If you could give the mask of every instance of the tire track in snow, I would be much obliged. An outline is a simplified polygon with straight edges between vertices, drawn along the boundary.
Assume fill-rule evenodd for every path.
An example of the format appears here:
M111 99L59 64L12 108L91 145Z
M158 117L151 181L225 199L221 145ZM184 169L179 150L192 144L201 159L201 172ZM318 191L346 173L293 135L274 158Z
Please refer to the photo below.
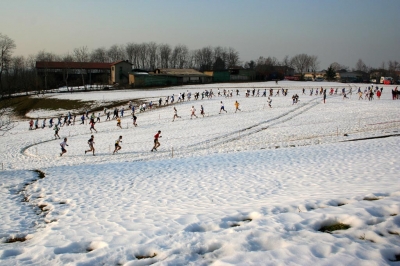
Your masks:
M187 146L187 149L197 150L202 149L206 149L237 140L243 137L246 137L257 133L276 125L281 124L294 118L306 112L314 107L319 104L318 98L316 98L298 107L280 115L276 117L261 122L248 127L233 131L210 139L202 141L198 143Z

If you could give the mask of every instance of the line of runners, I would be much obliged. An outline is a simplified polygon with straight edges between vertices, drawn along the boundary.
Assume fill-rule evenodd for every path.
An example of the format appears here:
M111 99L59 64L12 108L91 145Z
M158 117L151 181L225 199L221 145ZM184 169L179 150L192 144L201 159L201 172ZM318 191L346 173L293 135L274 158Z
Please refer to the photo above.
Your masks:
M152 149L151 148L151 152L156 151L157 151L157 148L161 145L159 141L159 138L161 138L161 130L159 130L154 136L154 145ZM95 156L95 152L94 143L95 145L94 139L94 135L91 135L90 139L88 141L89 149L84 151L86 155L88 152L92 152L92 155ZM64 139L60 144L61 150L60 157L64 155L63 154L67 153L66 146L70 146L67 143L68 139L64 137ZM121 150L122 136L119 136L114 145L115 146L114 150L112 154L114 155L114 154L118 153L119 150Z
M90 118L90 131L94 130L97 134L97 131L94 127L95 123L100 121L100 112L97 118L97 122L94 121L95 117L93 112ZM87 141L90 149L85 151L85 153L92 152L94 156L94 135ZM158 141L161 131L159 131L154 137L154 148L150 151L156 151L160 144ZM61 137L58 134L60 129L61 121L61 116L54 128L55 133L54 135L56 139ZM65 148L67 146L67 138L65 138L63 142L60 143L61 151L60 156L67 152ZM121 119L118 115L118 109L114 109L114 115L113 119L116 118L117 122L117 126L121 128ZM122 135L120 138L116 140L114 154L118 152L121 149L120 142L122 142ZM326 89L321 88L316 90L316 94L323 94L323 101L325 104L326 98ZM133 107L130 100L129 105L132 110L133 125L137 127L136 118ZM267 102L270 108L272 108L272 100L270 96L274 93L270 88L270 95L268 98ZM241 111L239 102L236 100L234 104L235 108L235 113ZM182 118L177 113L176 107L173 107L174 113L172 122L177 118ZM293 104L298 103L299 99L299 95L295 94L292 96ZM220 109L219 114L224 111L227 114L223 101L220 101ZM194 117L198 118L196 114L196 109L192 106L190 119ZM370 86L367 91L370 101L373 96L372 88ZM206 91L202 93L206 95L211 98L214 95L211 88L210 92ZM379 90L377 86L375 91L378 95L377 95L379 99L383 89L383 87ZM69 112L64 121L64 124L71 120L71 113ZM200 113L204 118L205 114L203 105L200 106ZM226 94L226 91L224 90L225 97L231 97L233 92L231 89L230 94ZM342 91L343 98L347 98L345 87ZM281 89L284 96L287 96L287 90ZM250 90L246 90L246 97L250 96ZM253 89L253 96L260 96L259 93L255 94L255 89ZM358 92L362 100L362 93L359 87ZM184 94L180 94L179 99L184 99ZM82 124L84 124L85 115L82 115ZM111 118L108 111L106 121ZM33 126L33 122L31 119L30 124L30 130ZM195 94L195 100L199 97L198 93ZM313 89L310 89L310 95L313 95ZM46 119L44 119L42 128L44 128ZM330 96L334 93L331 87ZM279 88L278 90L275 96L279 96ZM190 100L190 91L188 94L188 100ZM266 95L266 88L263 94L263 96ZM123 107L120 115L123 116ZM50 121L50 127L52 124L52 117ZM349 94L352 94L352 89L350 89ZM168 96L166 99L166 105L168 102ZM305 94L305 90L303 87L303 94ZM86 113L86 117L88 117L88 110ZM239 95L239 90L237 90L237 95ZM162 104L161 97L159 103ZM106 107L103 112L106 113ZM220 92L218 88L218 96ZM337 94L337 90L336 88L335 94ZM75 115L73 120L75 123ZM397 92L397 86L395 91ZM171 103L173 103L172 99ZM36 127L37 129L37 122Z

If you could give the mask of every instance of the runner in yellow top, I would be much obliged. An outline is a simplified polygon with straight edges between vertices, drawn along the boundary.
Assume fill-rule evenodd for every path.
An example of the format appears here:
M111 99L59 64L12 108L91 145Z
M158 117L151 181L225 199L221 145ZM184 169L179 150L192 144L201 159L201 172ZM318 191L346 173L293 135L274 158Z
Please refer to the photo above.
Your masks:
M234 106L235 104L235 114L237 110L242 111L239 109L239 105L238 101L235 101Z
M121 128L122 130L121 124L121 120L118 116L117 121L117 126Z
M122 136L118 136L120 137L115 141L115 149L113 153L113 154L118 153L118 152L121 148L121 146L119 145L122 141Z

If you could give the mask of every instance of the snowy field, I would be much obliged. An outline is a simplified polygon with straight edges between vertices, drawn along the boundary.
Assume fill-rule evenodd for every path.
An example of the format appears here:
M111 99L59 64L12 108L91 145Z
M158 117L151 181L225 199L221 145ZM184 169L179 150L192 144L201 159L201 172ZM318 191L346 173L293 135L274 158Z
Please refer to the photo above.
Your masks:
M358 100L357 90L359 85L363 91L368 84L346 84L322 82L287 82L273 83L195 85L155 90L137 90L66 93L54 94L50 97L97 102L95 106L114 101L128 100L157 102L160 97L175 95L175 103L180 92L199 92L226 88L235 92L232 98L218 97L179 103L137 113L138 126L134 127L128 111L122 119L122 129L118 128L115 120L105 122L103 113L94 133L96 156L85 154L91 133L87 124L61 127L60 136L68 138L67 153L60 157L60 139L55 140L51 128L28 130L28 120L20 120L12 131L1 137L0 199L3 203L0 226L0 265L400 265L400 165L399 160L400 100L391 100L391 86L384 85L381 100ZM266 97L245 97L245 90L254 88L262 93L265 88L288 88L288 96L272 96L272 108L268 108ZM325 105L320 95L309 95L310 89L325 88L353 89L347 100L340 95L328 95ZM46 111L37 110L30 113L31 117L51 117L71 110ZM348 229L322 233L322 227L339 223L349 225ZM162 130L158 152L150 152L157 130ZM123 135L122 149L113 156L114 141ZM301 102L292 105L291 96L297 92ZM196 108L198 118L189 119L192 105ZM172 122L174 105L181 117ZM220 100L224 103L227 112L219 114ZM234 103L237 99L241 110L235 113ZM205 108L205 118L200 115L200 104Z

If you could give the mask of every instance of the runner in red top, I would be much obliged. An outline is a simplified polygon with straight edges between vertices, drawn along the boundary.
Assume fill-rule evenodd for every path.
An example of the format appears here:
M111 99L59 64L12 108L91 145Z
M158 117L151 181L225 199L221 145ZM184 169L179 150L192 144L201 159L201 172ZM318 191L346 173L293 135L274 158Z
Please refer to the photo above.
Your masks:
M154 146L151 151L151 152L156 151L157 151L157 149L160 145L159 141L157 140L163 136L160 136L161 132L159 129L158 133L154 136Z

